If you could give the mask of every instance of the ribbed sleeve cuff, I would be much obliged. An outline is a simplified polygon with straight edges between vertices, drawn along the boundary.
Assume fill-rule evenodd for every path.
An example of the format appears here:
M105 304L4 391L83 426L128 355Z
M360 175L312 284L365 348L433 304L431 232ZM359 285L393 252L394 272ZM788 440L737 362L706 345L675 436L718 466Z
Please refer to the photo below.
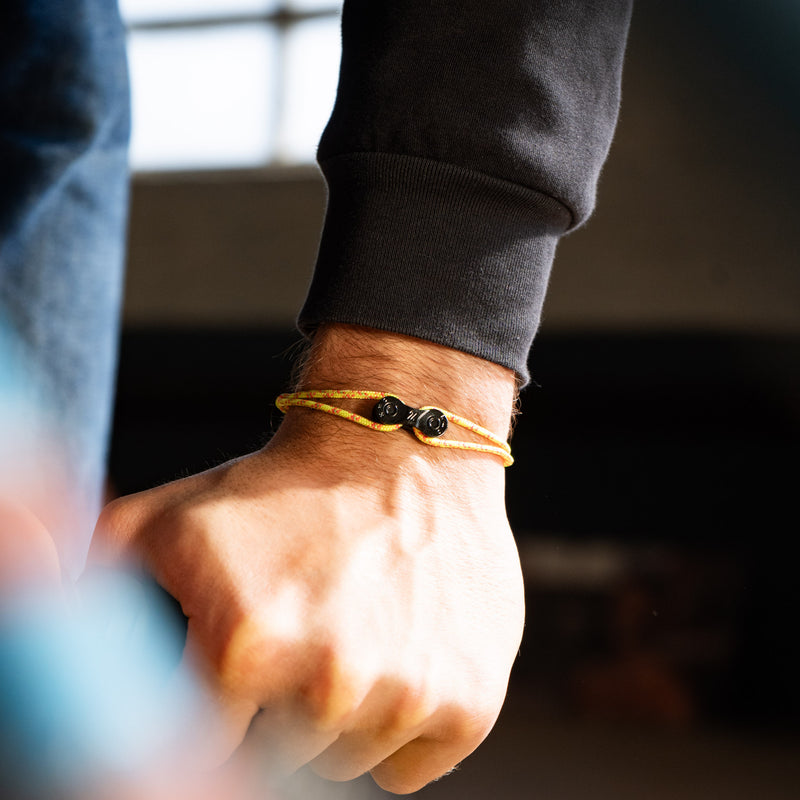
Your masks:
M560 202L540 192L449 164L409 156L375 153L359 153L334 157L321 163L329 188L327 212L314 276L297 324L306 335L323 321L356 324L418 337L461 350L511 368L527 383L527 356L540 319L541 309L557 240L571 224L570 212Z

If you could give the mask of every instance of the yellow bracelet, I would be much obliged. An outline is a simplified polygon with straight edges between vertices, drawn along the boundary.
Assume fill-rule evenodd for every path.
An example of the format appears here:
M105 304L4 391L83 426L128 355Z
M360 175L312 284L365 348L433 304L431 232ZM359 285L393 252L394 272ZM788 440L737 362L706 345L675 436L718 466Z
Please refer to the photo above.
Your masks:
M309 390L292 393L281 394L275 401L277 408L284 414L289 407L304 407L335 415L376 431L389 432L409 427L418 439L425 444L436 447L481 452L499 456L507 468L514 463L509 444L488 430L456 414L430 406L415 408L406 405L390 392L362 390ZM372 420L342 408L318 401L334 399L367 399L380 401L374 407ZM471 431L492 443L484 444L438 438L446 429L450 423Z

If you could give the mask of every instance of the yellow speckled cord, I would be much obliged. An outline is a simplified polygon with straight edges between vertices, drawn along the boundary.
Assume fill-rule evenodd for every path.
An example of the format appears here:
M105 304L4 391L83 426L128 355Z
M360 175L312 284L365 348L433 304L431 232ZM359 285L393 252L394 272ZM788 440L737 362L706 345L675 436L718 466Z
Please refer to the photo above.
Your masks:
M278 409L283 413L292 406L309 408L337 416L376 431L389 432L401 429L403 424L384 424L375 422L360 415L320 401L321 400L348 399L380 400L387 396L397 396L390 392L363 390L308 390L299 392L282 394L275 401ZM461 427L489 440L492 444L484 444L428 437L416 428L412 428L414 434L421 442L434 447L482 452L498 456L502 459L505 467L511 466L514 462L508 443L495 436L492 432L454 413L432 406L423 406L420 410L436 408L446 416L448 422Z

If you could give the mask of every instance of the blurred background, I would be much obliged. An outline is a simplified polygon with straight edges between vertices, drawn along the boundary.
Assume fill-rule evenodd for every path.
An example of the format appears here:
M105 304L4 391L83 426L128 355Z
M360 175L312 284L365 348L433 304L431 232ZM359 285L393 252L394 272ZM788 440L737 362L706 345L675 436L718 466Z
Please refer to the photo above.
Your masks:
M624 78L621 122L600 186L597 211L586 227L564 239L559 250L514 441L517 463L508 473L508 508L523 559L529 610L527 630L503 715L490 739L457 773L417 794L423 798L590 800L796 797L800 778L800 656L797 649L799 571L792 544L798 533L798 441L800 437L800 84L800 6L792 0L693 3L677 0L636 5ZM134 175L127 290L111 468L114 491L125 494L201 469L261 446L278 420L271 401L287 385L297 313L313 266L324 206L324 185L313 162L315 146L332 104L339 67L339 3L328 0L124 0L134 84ZM383 797L367 780L325 789L324 797ZM314 779L301 775L293 791L306 799Z

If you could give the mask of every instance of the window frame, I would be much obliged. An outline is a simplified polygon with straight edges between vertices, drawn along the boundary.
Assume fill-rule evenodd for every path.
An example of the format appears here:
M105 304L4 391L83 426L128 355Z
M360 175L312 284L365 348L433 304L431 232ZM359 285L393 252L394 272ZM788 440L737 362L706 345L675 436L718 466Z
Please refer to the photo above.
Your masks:
M269 154L263 161L255 161L236 166L210 162L206 165L135 167L134 174L163 174L191 172L229 172L294 168L306 168L310 162L286 157L281 153L280 144L284 121L287 115L287 37L302 24L319 20L338 20L341 16L343 0L332 0L325 6L318 8L295 8L290 0L282 0L273 9L260 12L236 12L208 13L181 17L180 13L148 16L144 15L123 19L129 38L137 34L170 31L188 32L194 30L210 30L243 26L247 27L262 26L274 32L276 45L275 66L277 79L273 98L272 137L273 145Z

